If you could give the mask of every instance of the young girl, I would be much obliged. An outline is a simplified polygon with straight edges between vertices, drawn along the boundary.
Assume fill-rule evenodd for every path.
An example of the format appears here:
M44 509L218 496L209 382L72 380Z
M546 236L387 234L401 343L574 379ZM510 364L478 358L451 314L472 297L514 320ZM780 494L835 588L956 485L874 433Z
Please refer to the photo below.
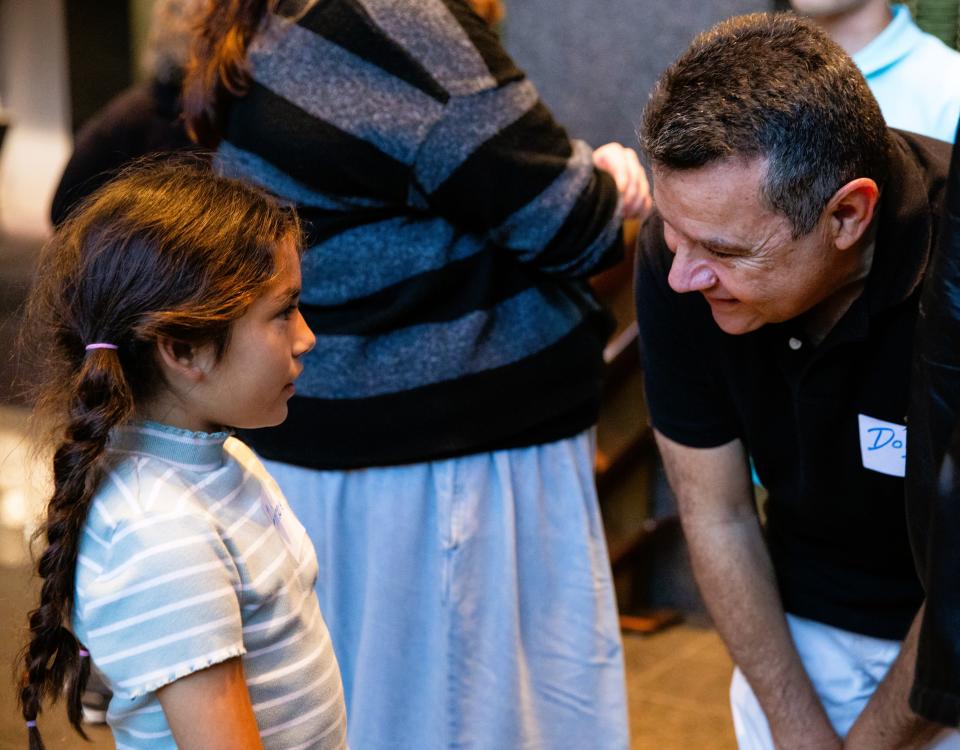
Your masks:
M277 488L251 451L226 431L233 427L262 427L281 423L313 336L300 314L299 228L293 215L258 191L182 164L142 168L120 177L92 197L57 233L42 261L31 306L40 327L35 342L49 349L40 406L63 424L53 462L54 489L41 532L47 543L38 563L42 586L39 605L31 614L20 699L32 749L43 747L36 721L44 698L56 699L66 683L69 719L80 733L80 697L92 658L114 693L107 717L119 749L345 748L345 718L340 675L313 588L318 568L314 550Z

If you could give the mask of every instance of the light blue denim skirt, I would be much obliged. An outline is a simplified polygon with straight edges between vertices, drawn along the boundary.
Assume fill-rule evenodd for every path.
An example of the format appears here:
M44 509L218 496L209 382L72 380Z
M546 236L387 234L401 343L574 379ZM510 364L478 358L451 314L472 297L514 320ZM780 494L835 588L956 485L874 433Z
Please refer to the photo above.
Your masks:
M317 592L341 668L347 704L349 742L352 750L562 750L624 750L628 745L622 649L608 558L593 480L593 432L553 443L404 466L344 471L317 471L275 462L266 462L315 544L320 567Z

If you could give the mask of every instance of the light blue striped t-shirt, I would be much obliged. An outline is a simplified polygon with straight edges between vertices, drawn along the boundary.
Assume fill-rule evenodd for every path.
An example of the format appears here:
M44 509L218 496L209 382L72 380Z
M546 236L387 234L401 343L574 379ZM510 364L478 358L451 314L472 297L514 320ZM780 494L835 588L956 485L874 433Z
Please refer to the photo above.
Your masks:
M114 691L107 718L119 750L127 748L162 750L177 748L156 694L159 688L205 667L240 655L262 740L266 750L337 749L346 748L345 713L340 673L314 590L318 565L313 546L269 474L247 446L224 433L195 433L150 422L116 429L109 442L106 473L85 521L79 552L72 626Z

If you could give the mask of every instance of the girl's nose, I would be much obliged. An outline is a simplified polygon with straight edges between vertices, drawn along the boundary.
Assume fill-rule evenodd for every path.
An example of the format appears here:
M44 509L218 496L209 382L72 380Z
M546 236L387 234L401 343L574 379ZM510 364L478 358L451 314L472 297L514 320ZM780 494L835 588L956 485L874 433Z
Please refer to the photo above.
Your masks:
M304 319L299 308L296 312L296 333L294 351L296 357L302 356L314 348L316 342L316 338Z

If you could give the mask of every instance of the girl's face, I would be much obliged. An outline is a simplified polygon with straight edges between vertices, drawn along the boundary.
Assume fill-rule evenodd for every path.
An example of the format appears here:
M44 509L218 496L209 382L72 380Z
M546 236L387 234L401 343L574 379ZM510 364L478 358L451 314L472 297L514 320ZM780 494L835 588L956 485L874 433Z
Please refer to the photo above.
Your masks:
M287 417L287 402L294 393L294 382L304 368L299 358L315 346L315 338L303 318L298 307L301 284L300 260L292 238L277 249L278 274L240 319L233 324L227 348L220 360L209 364L204 378L189 395L198 423L193 429L207 431L223 427L256 428L280 424Z

